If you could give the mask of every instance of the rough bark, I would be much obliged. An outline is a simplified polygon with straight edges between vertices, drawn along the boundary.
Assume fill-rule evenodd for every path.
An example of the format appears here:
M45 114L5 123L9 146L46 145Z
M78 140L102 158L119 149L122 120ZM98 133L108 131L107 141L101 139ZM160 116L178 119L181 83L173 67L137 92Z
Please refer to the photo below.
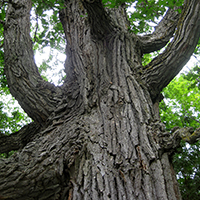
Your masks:
M19 46L23 45L29 36L22 31L27 24L30 4L23 0L13 2L11 6L13 13L24 10L23 14L14 19L8 14L8 26L5 31L5 37L7 41L5 45L6 65L9 86L14 95L21 101L23 96L34 98L35 106L26 97L22 104L26 108L33 109L34 114L29 114L38 122L45 120L42 124L43 126L24 147L8 159L0 159L0 195L2 199L26 200L39 199L98 199L109 199L176 200L181 198L170 157L180 142L182 133L186 135L191 130L174 130L172 135L166 132L164 126L159 120L157 109L158 97L161 88L165 86L165 79L169 80L163 73L159 74L159 78L165 78L161 81L153 75L152 69L160 71L157 65L143 69L141 60L144 49L151 49L155 40L147 36L142 39L130 33L126 27L126 15L123 6L112 10L104 9L100 0L89 1L65 0L65 9L60 11L60 19L63 25L67 42L66 50L67 58L65 65L65 70L67 77L63 86L59 88L52 86L53 90L49 89L49 83L43 84L44 89L41 94L38 89L38 82L42 82L34 63L27 66L25 61L27 57L27 53L17 54ZM199 19L199 11L194 9L194 4L198 8L199 2L192 0L188 15L186 10L181 16L180 20L185 16L191 20ZM21 94L15 88L20 88L22 83L25 88L30 85L28 92L20 90ZM8 58L9 51L18 57L11 62ZM13 33L13 38L26 37L22 40L9 39L9 31ZM179 22L177 35L184 31L185 26L181 26ZM168 70L168 66L163 59L161 70ZM22 67L26 73L26 80L22 73L16 70ZM187 39L182 38L178 45L186 44ZM53 99L47 98L50 91L54 91ZM18 41L20 44L12 43L12 50L8 48L12 41ZM18 19L18 24L10 25L11 21ZM24 52L30 51L30 46L24 46ZM191 43L190 54L194 49L195 43ZM195 35L189 31L188 35L194 39ZM143 39L148 41L148 46L144 46ZM21 27L20 31L14 31L16 26ZM174 77L179 68L179 66L173 72ZM192 27L198 30L199 25L197 21L197 25ZM177 59L182 59L181 51ZM30 52L31 61L34 55ZM169 55L172 47L167 50ZM27 20L25 24L24 12ZM102 22L98 19L102 16ZM23 64L19 65L19 59ZM40 115L36 118L35 113ZM156 87L152 87L154 82ZM195 133L199 134L198 129Z
M164 52L158 56L150 63L146 66L143 72L142 78L147 84L150 90L151 96L154 101L159 95L163 88L167 86L171 80L175 77L187 62L192 54L194 49L195 48L200 36L200 2L197 0L195 1L185 1L185 5L181 15L178 23L176 32L172 42L168 46Z
M61 93L58 88L55 88L55 86L43 80L40 75L34 60L34 56L32 48L32 41L30 37L30 10L32 6L31 1L24 0L20 1L13 0L9 1L6 15L6 19L4 27L4 41L5 71L9 87L11 94L17 99L21 106L28 115L35 121L39 123L43 123L54 109L57 104L60 100Z
M37 134L41 129L41 127L36 123L31 123L31 124L24 126L21 130L10 135L3 135L5 134L0 135L1 146L0 147L0 153L7 153L13 150L18 150L23 148L28 143L35 139L35 138Z
M173 8L175 9L169 9L161 21L156 27L155 30L152 34L146 35L141 37L142 48L142 52L145 54L146 53L150 53L154 51L158 50L164 47L169 41L172 37L177 26L177 25L180 15L177 10L177 8Z

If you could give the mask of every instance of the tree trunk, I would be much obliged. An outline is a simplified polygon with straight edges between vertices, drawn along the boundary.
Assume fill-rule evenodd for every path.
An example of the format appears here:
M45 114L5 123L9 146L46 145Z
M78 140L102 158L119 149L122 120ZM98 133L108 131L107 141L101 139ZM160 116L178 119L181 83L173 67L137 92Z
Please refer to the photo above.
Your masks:
M65 0L65 9L60 11L60 19L64 29L67 42L66 50L67 58L65 65L65 70L67 77L62 87L56 87L44 82L37 71L34 62L27 65L28 60L33 57L32 51L26 54L30 46L24 47L24 51L17 55L16 59L9 59L11 52L16 54L17 48L23 41L29 40L29 32L22 31L27 25L30 7L25 0L21 0L9 5L7 26L5 30L5 70L11 92L29 114L41 127L30 142L8 159L0 159L0 195L2 199L27 200L40 199L107 199L176 200L181 198L170 157L180 141L180 137L173 137L166 133L164 125L160 122L157 109L161 91L166 85L178 72L192 53L200 36L196 39L193 32L188 33L195 41L189 42L190 50L185 49L177 55L176 62L168 65L171 69L179 62L179 69L171 70L171 75L165 74L167 58L169 59L172 51L170 46L163 54L164 59L154 60L152 66L142 67L141 59L144 53L165 45L172 35L179 19L197 20L198 24L192 28L200 32L199 17L199 1L190 1L181 16L171 9L162 20L170 20L169 15L174 20L166 34L165 23L160 23L156 32L150 36L139 37L129 32L126 17L124 6L112 10L104 8L99 0L91 1ZM180 33L177 37L184 31L183 22L178 29ZM10 17L11 9L18 17ZM174 41L178 48L183 43L177 44L175 35ZM22 85L26 91L18 90ZM186 57L183 61L182 56L187 53ZM12 30L19 30L11 34ZM26 38L21 41L20 36ZM155 78L156 70L159 72ZM21 15L16 14L20 10ZM18 68L22 69L19 74ZM188 44L184 40L184 45ZM163 35L162 39L157 40ZM23 99L24 94L27 98ZM43 89L41 93L41 84Z

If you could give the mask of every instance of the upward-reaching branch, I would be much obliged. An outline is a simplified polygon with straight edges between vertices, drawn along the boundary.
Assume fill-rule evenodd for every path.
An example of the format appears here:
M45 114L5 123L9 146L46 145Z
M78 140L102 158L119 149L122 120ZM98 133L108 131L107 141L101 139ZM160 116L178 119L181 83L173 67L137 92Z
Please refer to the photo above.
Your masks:
M142 49L142 53L149 53L158 50L162 48L168 43L174 32L177 25L180 14L172 9L169 9L166 14L158 25L156 26L155 31L151 34L140 37L141 41Z
M145 67L143 73L142 78L147 84L152 98L154 102L164 87L166 87L171 80L176 76L189 59L193 52L198 42L200 35L200 0L186 0L184 6L182 13L177 26L177 30L174 37L173 41L169 45L163 53L158 56L150 63Z
M4 42L5 64L5 71L7 79L11 94L17 99L22 107L29 116L35 121L40 123L45 121L49 115L53 110L57 104L59 100L59 89L53 85L43 80L40 75L34 60L34 56L32 48L32 41L30 37L30 12L32 4L30 0L23 0L17 1L11 0L9 2L6 17L4 32ZM54 98L56 93L58 96L57 100Z
M113 32L115 32L115 29L117 29L116 25L113 22L103 6L102 1L100 0L89 1L87 0L83 0L83 5L87 11L88 13L89 22L91 27L91 34L96 38L100 39Z

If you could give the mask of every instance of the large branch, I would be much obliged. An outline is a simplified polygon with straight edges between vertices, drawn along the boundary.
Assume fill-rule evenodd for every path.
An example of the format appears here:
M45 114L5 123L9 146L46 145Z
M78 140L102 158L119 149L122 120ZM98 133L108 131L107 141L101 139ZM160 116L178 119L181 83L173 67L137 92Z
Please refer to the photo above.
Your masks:
M177 30L175 36L173 40L166 49L163 53L158 56L150 63L145 67L143 71L142 78L146 83L149 88L150 93L153 101L155 102L163 88L167 86L168 84L179 72L190 58L198 42L200 35L200 0L187 0L184 5L184 8L177 26Z
M25 145L33 140L36 136L36 135L39 131L40 127L39 125L35 123L31 123L31 124L25 126L20 130L19 131L12 134L8 136L6 135L0 135L0 153L7 153L13 150L17 150L22 149Z
M172 9L169 9L166 14L160 22L156 27L154 32L151 34L143 36L140 37L141 40L142 50L143 53L149 53L158 50L162 48L168 43L174 32L177 25L180 14L176 11Z
M200 140L200 128L198 128L194 131L195 130L191 127L180 128L178 127L174 127L171 132L172 133L166 132L158 135L159 139L159 142L161 146L165 151L169 151L173 152L176 148L180 146L180 141L182 140L190 144L194 144Z
M43 80L40 75L34 60L34 56L32 48L32 41L30 37L30 12L32 4L30 0L22 0L18 1L14 0L10 0L8 6L4 30L4 42L5 64L5 72L10 90L11 94L19 101L19 103L28 115L35 121L41 123L46 120L50 113L53 111L59 100L55 98L55 95L59 96L59 89L53 85Z
M198 128L194 131L195 130L191 127L187 127L181 128L177 126L173 128L172 128L170 132L164 130L166 129L165 125L159 121L158 121L151 124L151 128L152 134L156 135L157 137L154 138L156 142L160 145L160 150L159 150L161 154L164 152L172 153L176 152L177 148L180 147L180 142L183 141L184 141L190 144L194 144L200 140L200 128Z
M63 157L62 153L57 151L57 146L56 148L56 154L51 152L53 148L58 145L56 143L59 141L59 145L61 142L57 139L60 137L55 138L52 144L51 139L47 137L43 138L41 137L31 142L24 148L10 157L6 159L0 159L0 199L20 200L24 199L28 200L35 199L64 199L58 196L60 192L62 187L62 180L65 179L60 177L63 176Z
M101 0L94 0L92 1L88 0L84 0L82 1L83 5L87 11L88 15L89 22L91 27L91 34L96 38L100 39L111 33L113 33L117 30L117 26L116 25L111 18L104 8Z

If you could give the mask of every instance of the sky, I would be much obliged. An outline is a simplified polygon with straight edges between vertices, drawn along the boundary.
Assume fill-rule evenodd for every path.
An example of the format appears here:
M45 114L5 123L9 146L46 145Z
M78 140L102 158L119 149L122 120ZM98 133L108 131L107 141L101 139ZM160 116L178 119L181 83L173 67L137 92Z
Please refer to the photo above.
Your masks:
M35 61L38 67L39 66L42 64L42 63L47 61L51 53L52 55L53 53L53 57L50 63L49 62L50 68L46 70L48 71L42 73L42 75L45 75L49 81L50 81L56 85L60 85L61 84L60 81L65 74L64 71L64 64L66 59L66 55L63 53L62 53L55 49L51 49L50 47L45 47L42 53L38 51L36 51L35 56Z

